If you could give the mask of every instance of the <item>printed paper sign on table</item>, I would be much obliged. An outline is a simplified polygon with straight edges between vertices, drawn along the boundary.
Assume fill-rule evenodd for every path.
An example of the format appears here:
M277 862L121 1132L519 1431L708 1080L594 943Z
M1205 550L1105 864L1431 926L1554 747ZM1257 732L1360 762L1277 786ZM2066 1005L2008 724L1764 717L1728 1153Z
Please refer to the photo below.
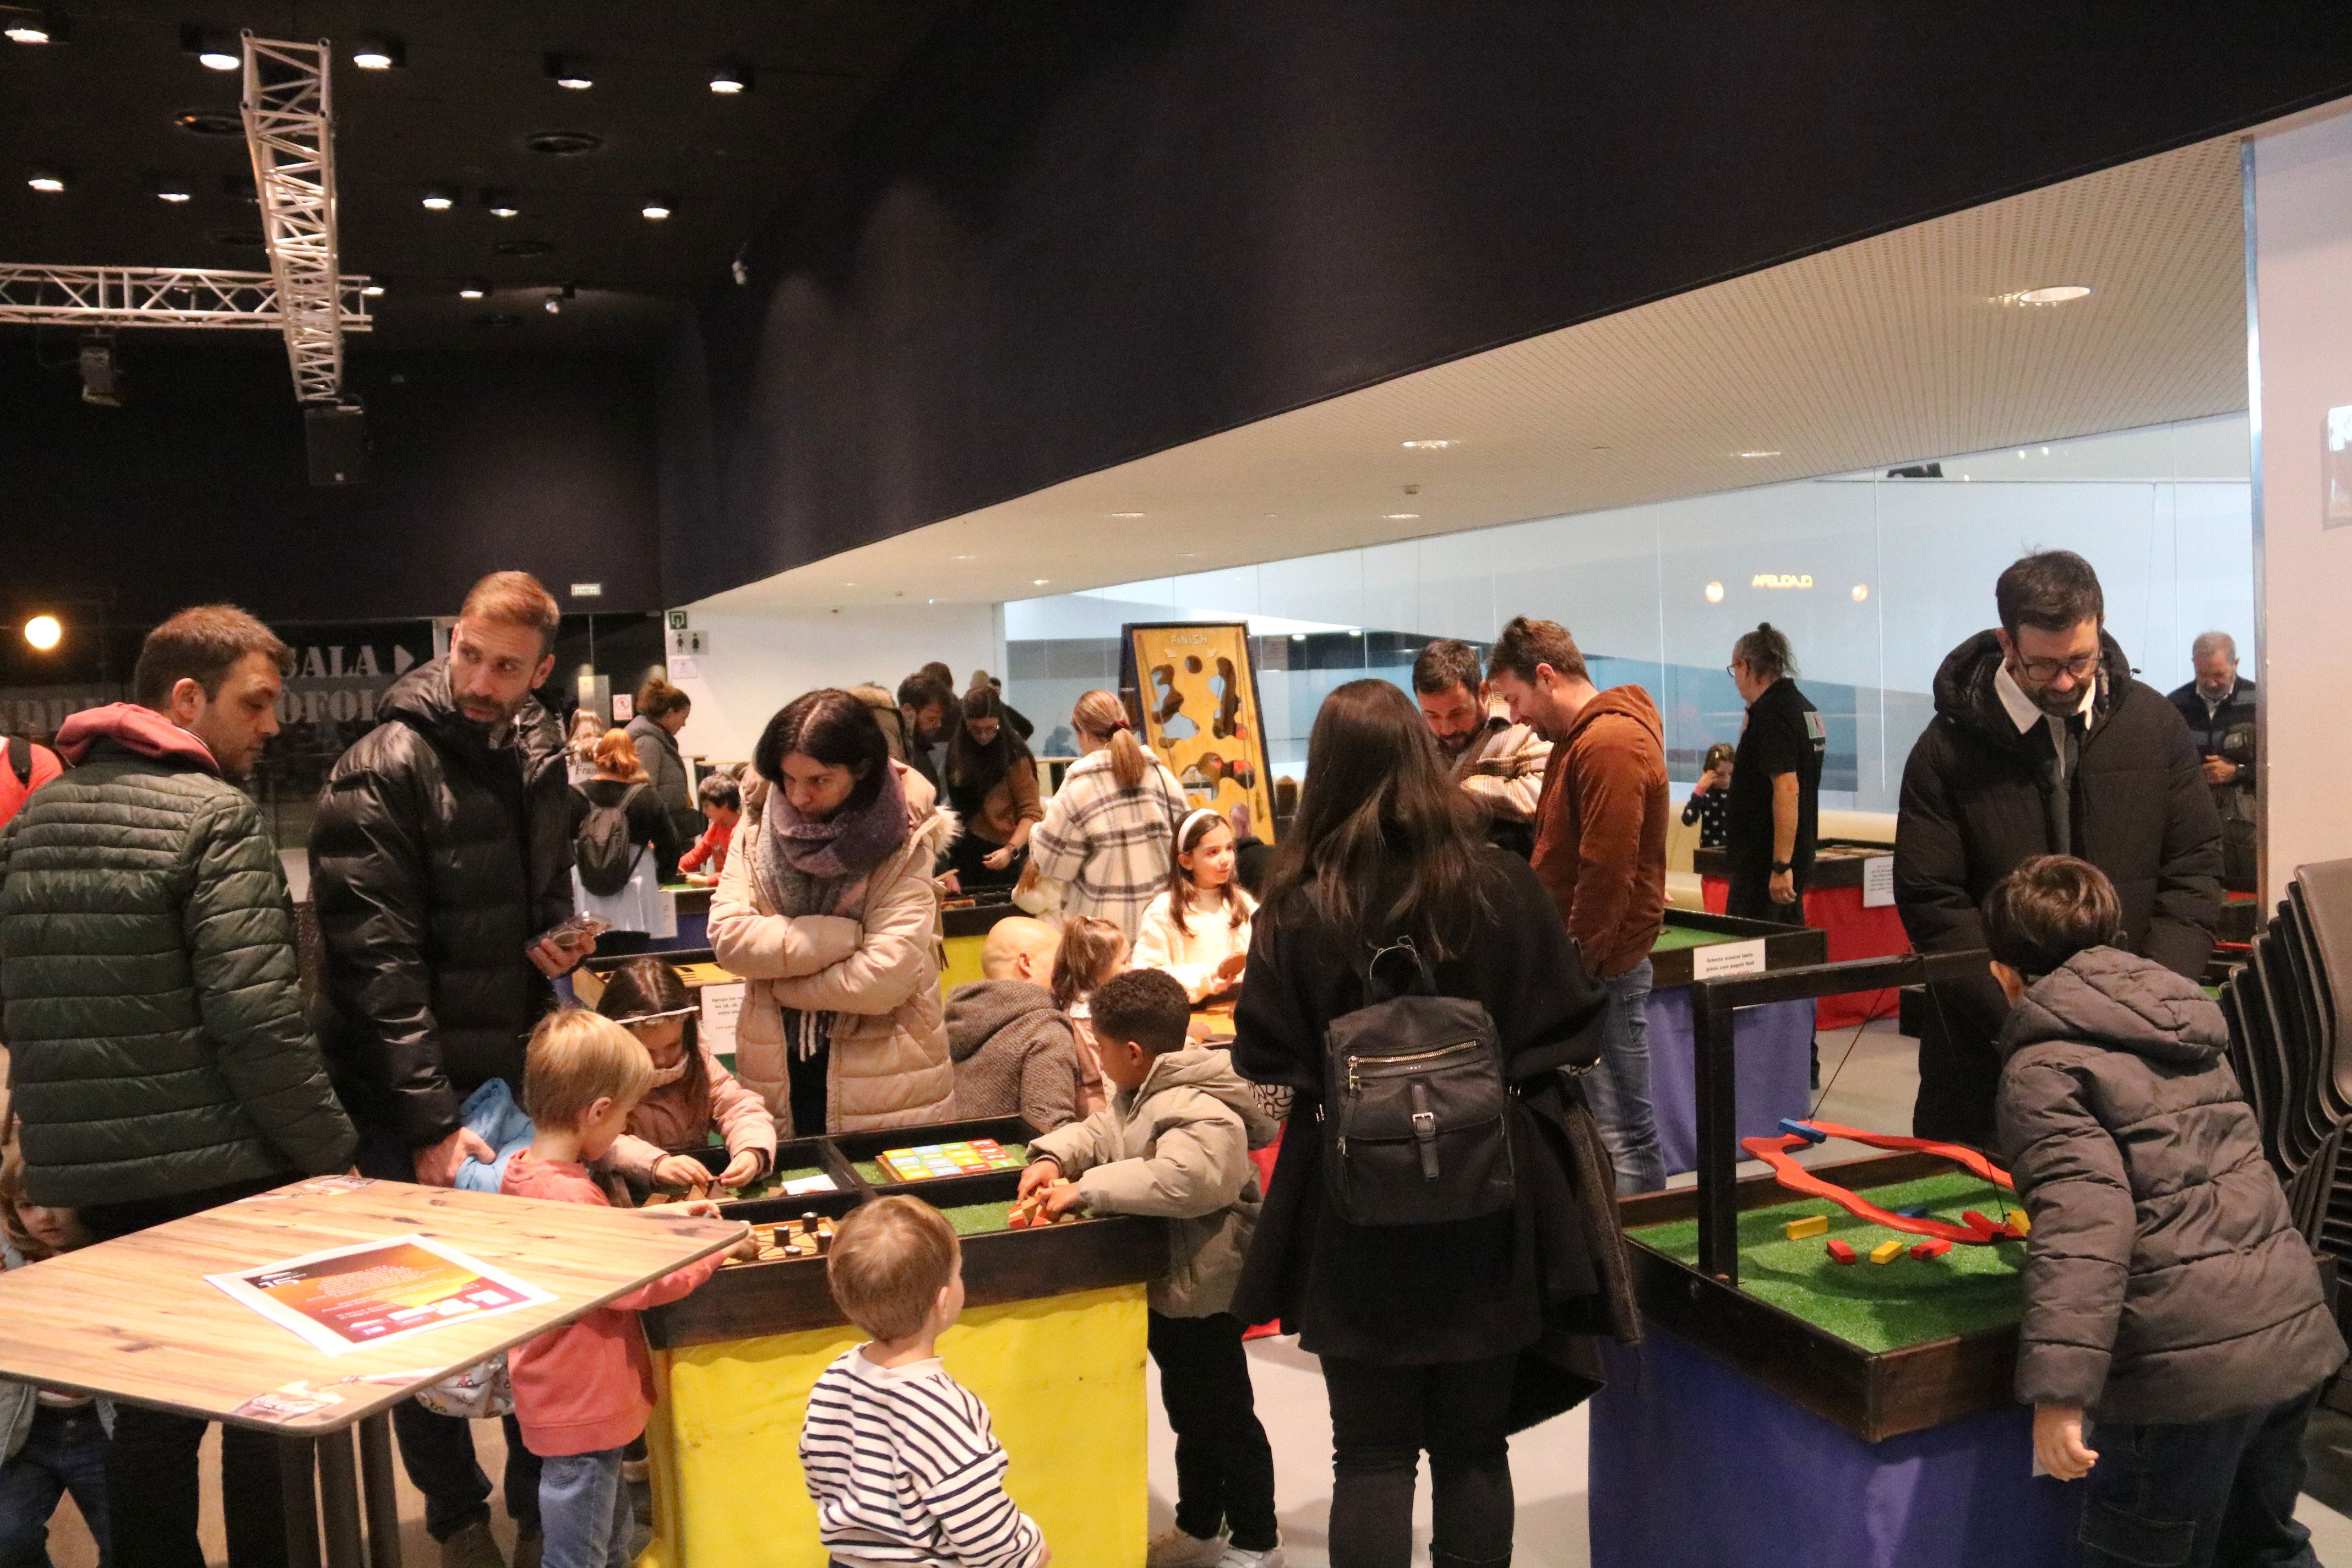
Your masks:
M1890 855L1865 858L1863 869L1862 903L1864 908L1892 907L1895 903L1894 871L1894 858Z
M257 1268L206 1277L208 1282L331 1356L405 1338L458 1321L478 1318L557 1299L551 1293L421 1235L411 1235L317 1252Z

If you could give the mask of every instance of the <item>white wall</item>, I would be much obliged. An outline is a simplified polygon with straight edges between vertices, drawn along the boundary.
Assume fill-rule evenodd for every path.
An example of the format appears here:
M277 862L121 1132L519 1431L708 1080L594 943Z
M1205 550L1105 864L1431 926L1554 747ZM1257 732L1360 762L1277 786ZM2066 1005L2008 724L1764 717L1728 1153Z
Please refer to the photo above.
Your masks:
M708 651L694 660L696 674L686 677L672 664L673 679L693 699L692 715L678 739L683 751L721 763L747 760L769 719L790 700L812 689L876 681L894 690L902 678L926 662L944 659L955 673L959 690L973 668L998 668L994 607L983 605L908 608L858 608L769 615L716 615L690 609L692 626L706 633Z
M2327 528L2323 514L2324 428L2327 409L2352 405L2352 111L2350 100L2333 113L2250 142L2254 207L2251 233L2257 335L2257 519L2263 603L2261 775L2265 814L2265 881L2274 900L2299 864L2352 856L2352 823L2341 783L2347 719L2352 715L2352 660L2346 657L2345 631L2352 613L2352 521Z

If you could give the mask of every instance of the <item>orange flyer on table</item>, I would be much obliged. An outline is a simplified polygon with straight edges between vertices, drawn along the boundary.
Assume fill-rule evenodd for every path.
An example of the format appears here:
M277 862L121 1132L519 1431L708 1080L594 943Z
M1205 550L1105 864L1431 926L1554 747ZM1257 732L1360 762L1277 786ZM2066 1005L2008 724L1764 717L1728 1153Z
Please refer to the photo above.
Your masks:
M209 1283L331 1356L398 1340L446 1325L556 1300L551 1294L423 1236L415 1234L313 1253L254 1268L206 1277Z

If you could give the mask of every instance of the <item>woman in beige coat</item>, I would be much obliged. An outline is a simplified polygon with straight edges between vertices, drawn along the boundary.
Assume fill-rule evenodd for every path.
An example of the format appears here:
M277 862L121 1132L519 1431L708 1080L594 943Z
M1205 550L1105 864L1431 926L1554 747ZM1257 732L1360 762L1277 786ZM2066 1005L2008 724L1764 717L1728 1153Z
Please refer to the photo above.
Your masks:
M928 783L892 758L872 711L851 693L827 689L799 697L772 719L754 752L753 769L766 787L746 792L745 810L711 904L709 931L717 962L748 982L737 1035L737 1074L766 1101L785 1137L950 1121L955 1113L952 1068L939 987L938 897L932 868L956 830Z

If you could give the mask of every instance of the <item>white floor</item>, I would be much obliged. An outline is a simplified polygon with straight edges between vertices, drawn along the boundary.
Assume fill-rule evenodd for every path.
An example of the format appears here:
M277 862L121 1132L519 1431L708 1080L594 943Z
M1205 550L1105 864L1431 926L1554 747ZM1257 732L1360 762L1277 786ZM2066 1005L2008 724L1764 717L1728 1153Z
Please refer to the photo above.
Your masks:
M1288 1339L1255 1342L1249 1347L1257 1408L1275 1451L1278 1503L1290 1568L1328 1568L1327 1534L1331 1482L1328 1415L1318 1363ZM1514 1439L1512 1454L1517 1508L1515 1568L1584 1568L1591 1561L1588 1535L1587 1415L1580 1410ZM1912 1043L1883 1022L1822 1037L1822 1074L1831 1089L1814 1107L1815 1115L1859 1128L1907 1131L1916 1076ZM2297 1515L2310 1527L2320 1561L2352 1568L2352 1520L2337 1509L2352 1509L2352 1422L2323 1412L2311 1435L2312 1486L2337 1506L2306 1494ZM1153 1534L1171 1525L1174 1501L1173 1439L1160 1416L1156 1373L1152 1379L1153 1419L1150 1452ZM1416 1509L1416 1562L1425 1562L1429 1511L1425 1467ZM1826 1158L1848 1158L1859 1152L1831 1147Z

